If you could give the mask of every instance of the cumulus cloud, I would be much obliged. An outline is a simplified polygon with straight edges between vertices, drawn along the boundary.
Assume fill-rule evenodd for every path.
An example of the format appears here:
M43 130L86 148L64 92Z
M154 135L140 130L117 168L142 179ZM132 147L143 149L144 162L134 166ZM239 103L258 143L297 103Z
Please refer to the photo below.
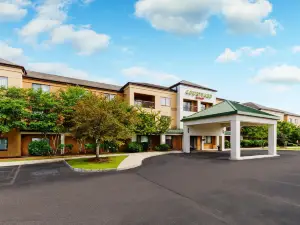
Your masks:
M163 0L138 0L135 6L135 14L137 17L146 19L155 29L182 34L200 34L208 25L210 17L217 16L224 19L230 31L236 33L252 33L264 35L265 34L275 35L279 25L277 21L269 18L269 17L272 12L272 5L269 0L232 0L228 1L222 0Z
M217 57L216 62L221 63L226 63L231 62L238 61L244 56L256 57L261 55L265 53L272 53L276 51L273 48L269 47L257 48L247 47L243 47L236 50L231 50L230 48L226 48L224 52L222 53Z
M24 0L0 0L0 22L15 21L17 21L21 19L26 16L28 12L26 7L28 7L31 3L30 1Z
M90 55L104 48L108 47L110 39L108 35L96 33L96 32L90 29L86 28L81 28L77 29L72 25L63 25L54 29L51 34L51 42L55 44L60 44L68 42L70 42L78 52L78 54L83 55Z
M77 27L71 24L65 24L68 17L68 9L71 3L75 2L71 0L46 0L35 7L36 13L36 17L30 21L19 30L19 34L23 40L34 45L38 40L41 35L44 34L50 35L50 40L43 42L46 43L58 44L67 43L71 43L73 47L77 50L79 55L89 55L95 53L101 49L106 48L109 44L110 37L107 35L98 33L91 29L90 25L79 26ZM90 0L83 0L84 3L87 4L91 2Z
M296 66L292 66L284 64L285 65L281 65L272 67L267 67L262 69L258 71L257 75L253 77L253 81L259 83L269 83L279 85L287 85L300 84L300 68Z
M152 70L148 69L149 68L134 66L136 67L132 67L124 69L121 71L123 75L124 75L131 80L137 81L154 83L161 84L171 84L179 80L179 77L175 75L159 71Z
M13 62L13 63L22 64L26 62L26 58L24 55L23 49L19 48L16 48L12 47L6 43L2 41L0 41L0 58Z

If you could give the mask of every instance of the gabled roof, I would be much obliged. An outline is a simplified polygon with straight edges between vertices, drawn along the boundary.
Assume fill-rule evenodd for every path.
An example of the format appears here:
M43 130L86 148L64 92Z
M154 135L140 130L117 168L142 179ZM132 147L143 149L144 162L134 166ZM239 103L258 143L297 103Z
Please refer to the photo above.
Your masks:
M50 74L43 73L32 71L27 71L27 73L26 77L34 79L49 81L53 82L57 82L66 84L77 85L87 87L97 88L106 90L115 91L120 91L121 87L121 86L114 85L96 82L67 77Z
M231 115L242 115L269 119L280 120L277 116L255 109L235 102L227 100L223 102L213 106L212 107L200 112L194 114L190 116L183 118L182 121L189 121L201 119L217 117Z
M170 91L175 92L168 87L159 85L157 85L148 83L138 82L129 82L127 83L119 90L122 91L128 86L131 85L133 85L152 88L168 91Z
M292 113L282 110L274 108L267 107L256 103L251 102L247 102L247 103L242 104L259 110L266 110L276 112L282 113L286 115L297 116L295 117L300 117L300 115L299 115Z
M0 59L0 66L1 64L3 65L16 68L22 69L25 74L26 74L26 71L24 67L20 65L14 63L1 58Z
M182 85L183 85L196 88L200 88L205 90L214 91L212 92L216 92L218 91L213 89L200 85L199 85L195 83L194 83L184 80L181 81L169 87L171 89L181 84Z

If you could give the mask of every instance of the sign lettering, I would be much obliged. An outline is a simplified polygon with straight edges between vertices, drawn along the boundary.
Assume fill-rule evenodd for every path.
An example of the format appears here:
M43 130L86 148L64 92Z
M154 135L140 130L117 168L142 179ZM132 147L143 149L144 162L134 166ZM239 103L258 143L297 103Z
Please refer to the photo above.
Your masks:
M213 97L212 94L207 94L199 92L188 90L184 93L187 95L194 96L200 99L201 98L211 99Z

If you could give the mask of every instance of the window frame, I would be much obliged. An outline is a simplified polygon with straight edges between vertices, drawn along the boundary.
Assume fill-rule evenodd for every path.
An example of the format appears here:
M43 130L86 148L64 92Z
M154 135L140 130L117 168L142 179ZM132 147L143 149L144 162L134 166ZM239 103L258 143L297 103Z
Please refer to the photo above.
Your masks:
M167 97L160 97L160 102L161 106L171 107L171 98Z
M205 136L205 144L212 144L212 136ZM208 139L210 139L210 142L208 142Z
M116 98L117 95L115 94L108 93L104 93L104 97L108 100L110 101Z
M50 92L50 85L43 84L37 83L32 83L32 89L36 91L40 89L44 92ZM44 90L43 87L47 87L48 90ZM34 86L39 86L39 88L34 88Z
M2 76L0 76L0 80L3 80L1 79L6 80L6 86L0 86L1 87L3 87L7 89L8 87L8 77Z
M0 147L0 152L3 151L8 151L8 138L7 138L3 137L5 138L0 138L0 140L6 140L6 149L1 149Z

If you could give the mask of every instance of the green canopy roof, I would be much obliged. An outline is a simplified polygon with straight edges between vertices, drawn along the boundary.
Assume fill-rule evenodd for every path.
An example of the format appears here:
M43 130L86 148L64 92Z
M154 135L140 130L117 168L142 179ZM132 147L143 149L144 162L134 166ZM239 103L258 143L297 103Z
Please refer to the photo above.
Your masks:
M231 115L243 115L262 118L277 120L279 120L279 117L256 109L243 105L236 102L226 100L226 101L223 102L213 106L203 111L198 112L190 116L186 117L183 118L182 121L191 121L201 119L217 117Z

